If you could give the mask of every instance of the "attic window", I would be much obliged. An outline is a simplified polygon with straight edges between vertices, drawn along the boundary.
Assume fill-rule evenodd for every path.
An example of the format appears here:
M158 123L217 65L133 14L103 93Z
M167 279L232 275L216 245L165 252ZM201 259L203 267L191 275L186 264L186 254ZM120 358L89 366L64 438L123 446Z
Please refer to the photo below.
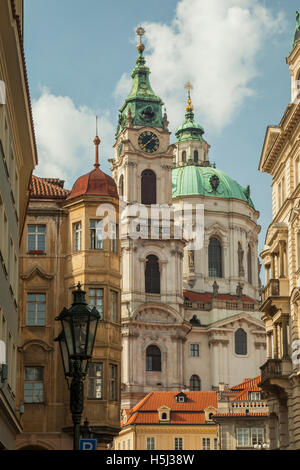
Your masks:
M161 418L163 420L167 420L168 418L167 413L163 412L165 413L162 413Z
M183 403L188 401L187 396L183 393L181 393L175 396L175 401L179 403Z

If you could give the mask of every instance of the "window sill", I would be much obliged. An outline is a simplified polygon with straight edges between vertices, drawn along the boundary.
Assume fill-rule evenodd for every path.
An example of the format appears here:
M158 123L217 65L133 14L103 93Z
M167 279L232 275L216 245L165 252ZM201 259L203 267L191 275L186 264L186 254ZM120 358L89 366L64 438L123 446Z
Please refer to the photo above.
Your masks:
M41 250L31 250L26 252L28 253L26 254L31 255L46 255L46 252L45 252Z

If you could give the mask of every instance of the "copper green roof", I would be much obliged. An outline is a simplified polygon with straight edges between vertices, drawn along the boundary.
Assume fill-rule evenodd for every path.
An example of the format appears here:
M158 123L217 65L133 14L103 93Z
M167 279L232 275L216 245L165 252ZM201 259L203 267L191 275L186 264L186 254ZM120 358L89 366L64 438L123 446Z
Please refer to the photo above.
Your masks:
M230 199L237 199L246 202L254 209L255 209L254 205L250 197L250 187L244 188L229 176L225 173L215 168L208 166L188 165L172 169L172 194L173 198L188 196L207 196Z
M143 56L144 45L139 44L138 49L139 55L136 61L136 65L131 75L132 79L133 79L131 91L119 111L119 118L117 136L127 124L128 120L128 112L130 115L132 125L156 127L163 128L163 120L162 111L163 101L154 92L151 87L149 78L150 72L149 68L145 64L146 62Z
M293 49L296 45L296 44L300 39L300 12L297 11L296 14L296 27L294 36Z
M194 121L194 114L192 111L188 111L185 115L186 118L184 123L177 129L175 133L177 139L176 143L181 142L187 140L192 140L203 141L202 137L204 133L204 129L198 124Z

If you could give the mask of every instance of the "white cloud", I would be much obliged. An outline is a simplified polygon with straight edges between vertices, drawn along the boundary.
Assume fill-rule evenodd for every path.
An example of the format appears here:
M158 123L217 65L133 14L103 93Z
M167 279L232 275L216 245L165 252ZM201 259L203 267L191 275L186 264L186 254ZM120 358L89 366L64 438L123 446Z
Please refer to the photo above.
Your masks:
M113 152L112 148L114 136L114 127L111 123L109 113L96 111L85 107L76 107L72 100L66 96L54 96L47 88L43 88L40 98L33 101L33 112L38 149L39 164L34 173L42 177L58 177L66 180L66 187L71 188L76 178L80 175L89 172L93 167L95 151L93 141L96 131L96 113L99 117L98 125L101 142L100 149L100 162L102 169L107 172L109 168L106 158L111 158Z
M284 22L284 15L280 11L276 17L258 0L181 0L177 5L176 15L170 26L158 23L142 23L146 30L145 38L147 62L151 69L151 83L154 90L165 101L172 131L183 121L185 96L184 84L188 79L194 86L192 97L198 120L216 130L221 130L235 118L246 98L256 93L251 86L251 81L258 73L256 60L259 52L270 36L281 32ZM117 86L117 93L124 90L130 76L123 75Z

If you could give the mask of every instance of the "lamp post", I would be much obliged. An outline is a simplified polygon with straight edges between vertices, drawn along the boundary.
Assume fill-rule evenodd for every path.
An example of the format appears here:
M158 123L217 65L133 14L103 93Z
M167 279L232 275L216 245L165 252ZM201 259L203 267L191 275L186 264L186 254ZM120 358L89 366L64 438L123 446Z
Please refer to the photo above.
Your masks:
M70 407L74 428L74 450L79 450L80 430L80 426L83 409L84 399L84 393L83 382L87 374L89 362L92 356L98 323L100 316L95 307L92 309L88 307L85 298L86 292L81 289L80 283L78 283L77 289L73 291L74 300L70 309L64 308L56 320L61 321L62 327L61 332L56 340L59 342L65 376L70 390ZM69 387L69 379L71 379L71 384Z

